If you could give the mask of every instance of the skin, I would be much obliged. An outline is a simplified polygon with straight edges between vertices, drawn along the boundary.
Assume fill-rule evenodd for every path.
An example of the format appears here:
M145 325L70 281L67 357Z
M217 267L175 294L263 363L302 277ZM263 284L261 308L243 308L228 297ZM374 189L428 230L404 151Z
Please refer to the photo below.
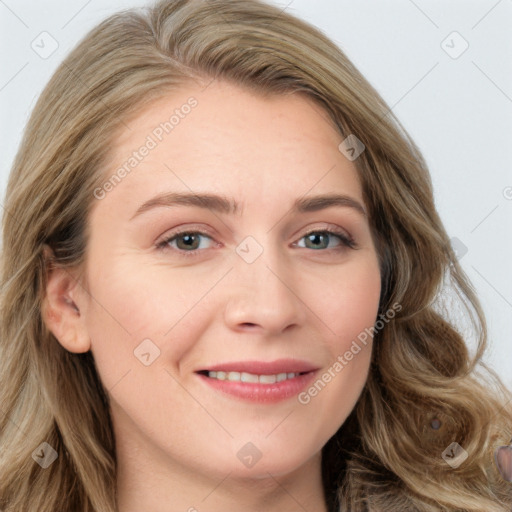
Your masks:
M49 276L43 318L64 348L74 353L92 350L102 382L110 397L119 467L117 488L120 512L221 511L326 511L321 479L321 449L350 414L366 382L371 356L371 341L307 404L298 403L297 396L272 404L259 404L228 396L205 385L194 372L215 363L242 360L272 361L286 356L310 361L324 372L349 349L353 340L377 319L381 275L367 217L352 208L336 206L304 214L290 210L294 200L305 196L338 193L350 196L365 206L356 167L337 149L342 139L322 109L303 94L264 97L226 82L215 81L205 89L195 84L155 101L127 123L131 128L118 136L112 151L112 165L104 174L109 178L170 114L194 95L199 104L135 168L101 200L96 199L89 220L90 236L84 273L54 269ZM214 212L194 206L157 207L129 220L143 202L164 191L224 194L240 203L240 214ZM177 229L207 231L194 248L196 256L186 258L183 236L163 249L156 249L157 243ZM264 251L252 264L240 257L235 248L251 235ZM134 354L134 350L148 337L160 349L160 355L147 367ZM308 242L308 231L322 232L331 226L351 235L358 248L346 247L334 234ZM249 442L256 446L262 458L250 468L241 463L236 453Z

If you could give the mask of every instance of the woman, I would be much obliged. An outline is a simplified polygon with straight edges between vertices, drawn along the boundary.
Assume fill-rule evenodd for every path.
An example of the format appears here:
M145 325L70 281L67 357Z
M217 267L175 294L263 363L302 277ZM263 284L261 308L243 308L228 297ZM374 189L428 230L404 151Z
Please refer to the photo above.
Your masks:
M492 371L481 372L487 332L480 305L456 259L434 205L429 174L418 150L378 95L338 48L311 26L260 1L162 1L144 15L131 11L112 16L91 32L57 70L34 109L8 183L3 229L2 290L2 389L0 507L4 510L164 511L187 510L507 511L511 507L510 485L495 465L512 433L511 394ZM478 350L472 358L450 315L447 297L458 304L478 337Z

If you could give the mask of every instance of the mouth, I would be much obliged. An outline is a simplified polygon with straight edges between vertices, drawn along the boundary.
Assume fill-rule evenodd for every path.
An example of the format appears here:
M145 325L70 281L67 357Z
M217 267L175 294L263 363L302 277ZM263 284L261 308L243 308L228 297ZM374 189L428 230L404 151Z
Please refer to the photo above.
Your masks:
M251 361L227 363L212 366L195 372L204 383L210 388L240 400L264 403L273 403L293 397L302 391L313 379L319 368L307 362L287 359L270 362L259 362Z

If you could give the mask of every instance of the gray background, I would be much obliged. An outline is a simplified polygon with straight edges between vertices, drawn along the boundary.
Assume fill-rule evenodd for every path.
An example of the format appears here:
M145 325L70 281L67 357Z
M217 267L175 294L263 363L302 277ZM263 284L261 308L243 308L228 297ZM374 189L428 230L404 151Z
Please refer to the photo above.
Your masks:
M277 5L317 26L336 42L384 98L423 152L431 171L438 209L450 236L456 238L462 265L473 282L487 315L490 333L490 348L486 359L512 387L512 274L509 269L512 259L512 42L510 34L512 23L512 0L271 0ZM147 4L140 0L54 0L50 1L0 0L0 110L1 192L3 201L9 170L30 112L40 92L66 53L91 28L108 15L120 9ZM51 55L43 54L52 50L52 45L59 45Z

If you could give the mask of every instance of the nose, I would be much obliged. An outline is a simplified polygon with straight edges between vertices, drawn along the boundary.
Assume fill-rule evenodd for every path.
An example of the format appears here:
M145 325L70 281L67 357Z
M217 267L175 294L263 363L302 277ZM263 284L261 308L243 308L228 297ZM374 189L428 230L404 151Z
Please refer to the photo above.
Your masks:
M231 283L229 289L224 315L226 324L230 329L240 332L255 332L267 336L276 335L293 329L304 324L307 312L307 307L297 286L298 280L293 270L286 266L282 257L265 258L265 252L255 261L249 264L239 257L235 263L235 267L230 274Z

